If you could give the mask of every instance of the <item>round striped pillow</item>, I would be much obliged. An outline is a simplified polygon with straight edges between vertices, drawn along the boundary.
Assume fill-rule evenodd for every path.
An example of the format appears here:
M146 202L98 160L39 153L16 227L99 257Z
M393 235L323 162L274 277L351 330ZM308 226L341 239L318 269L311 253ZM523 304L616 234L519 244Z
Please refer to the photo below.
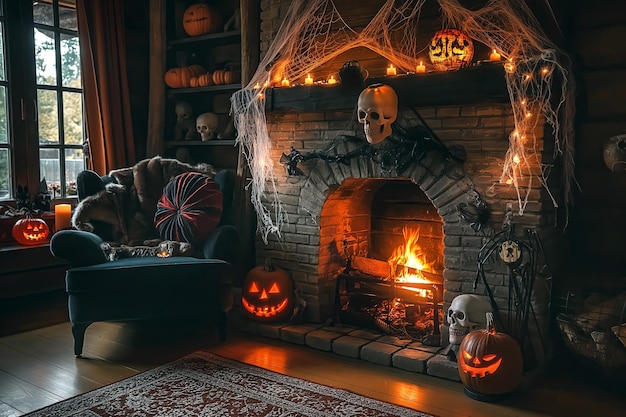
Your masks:
M167 184L158 203L154 221L162 239L189 243L195 246L202 244L211 232L218 224L222 215L223 196L216 182L207 176L196 172L187 172L177 176Z

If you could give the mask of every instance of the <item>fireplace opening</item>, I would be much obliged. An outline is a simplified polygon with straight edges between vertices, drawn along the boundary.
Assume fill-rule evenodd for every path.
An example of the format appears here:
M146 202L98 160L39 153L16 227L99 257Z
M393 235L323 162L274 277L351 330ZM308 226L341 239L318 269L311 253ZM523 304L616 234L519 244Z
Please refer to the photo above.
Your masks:
M321 211L320 224L320 274L333 279L336 286L333 317L335 321L373 329L438 345L440 341L440 329L443 319L443 222L436 209L418 185L406 178L348 178L328 196Z

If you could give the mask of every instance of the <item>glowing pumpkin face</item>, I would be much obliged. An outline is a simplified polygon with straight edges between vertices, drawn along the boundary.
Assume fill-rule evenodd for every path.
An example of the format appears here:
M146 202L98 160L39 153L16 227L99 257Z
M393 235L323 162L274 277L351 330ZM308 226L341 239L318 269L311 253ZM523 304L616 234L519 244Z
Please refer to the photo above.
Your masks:
M438 70L443 71L460 69L467 66L471 63L474 52L474 48L473 41L464 33L459 30L453 29L446 29L436 32L431 41L429 48L429 57L434 67Z
M265 266L256 266L249 272L244 281L242 289L242 304L245 310L253 319L261 321L274 321L281 320L289 316L292 311L292 283L286 271L274 267L271 260L266 260Z
M12 236L18 243L23 244L30 245L39 243L45 240L49 234L49 228L44 220L42 219L31 217L29 213L27 217L19 220L15 223L12 229Z
M517 386L522 377L523 369L523 360L521 350L515 339L504 333L497 333L493 324L493 314L489 312L487 316L487 328L483 330L476 330L471 332L463 338L459 348L458 361L458 370L461 381L470 392L488 395L498 395L512 392Z

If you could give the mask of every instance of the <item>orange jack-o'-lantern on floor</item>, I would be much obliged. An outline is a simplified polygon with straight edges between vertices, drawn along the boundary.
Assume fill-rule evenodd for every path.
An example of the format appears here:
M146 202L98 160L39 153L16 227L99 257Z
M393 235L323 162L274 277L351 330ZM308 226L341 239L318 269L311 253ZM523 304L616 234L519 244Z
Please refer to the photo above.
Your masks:
M504 333L496 332L493 321L493 313L487 313L487 328L483 330L475 330L466 335L460 345L458 355L458 370L460 378L467 390L474 394L499 395L512 392L517 386L521 379L523 370L523 360L521 350L515 339Z
M436 32L431 41L429 48L429 57L434 67L438 70L443 71L460 69L467 66L471 63L474 52L474 47L472 39L461 31L454 29L445 29Z
M19 244L31 245L40 243L46 240L49 234L49 227L43 219L38 218L34 218L28 213L25 218L18 220L14 225L12 229L12 236Z
M292 304L293 286L290 278L286 271L279 268L275 268L270 258L265 260L265 265L255 267L249 272L244 281L242 289L242 304L245 310L253 319L261 321L277 321L287 318L293 311Z

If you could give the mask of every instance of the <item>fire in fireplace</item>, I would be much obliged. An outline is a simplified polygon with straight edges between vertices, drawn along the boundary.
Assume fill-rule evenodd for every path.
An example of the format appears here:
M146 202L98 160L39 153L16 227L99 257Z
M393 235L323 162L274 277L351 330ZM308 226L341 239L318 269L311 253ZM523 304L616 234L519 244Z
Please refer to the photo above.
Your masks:
M413 229L405 226L403 230L403 242L393 250L387 261L357 256L349 257L345 270L338 276L335 299L335 319L345 323L363 326L401 337L418 340L430 345L440 346L440 325L443 319L442 306L443 279L437 265L438 253L429 256L420 244L420 228Z

